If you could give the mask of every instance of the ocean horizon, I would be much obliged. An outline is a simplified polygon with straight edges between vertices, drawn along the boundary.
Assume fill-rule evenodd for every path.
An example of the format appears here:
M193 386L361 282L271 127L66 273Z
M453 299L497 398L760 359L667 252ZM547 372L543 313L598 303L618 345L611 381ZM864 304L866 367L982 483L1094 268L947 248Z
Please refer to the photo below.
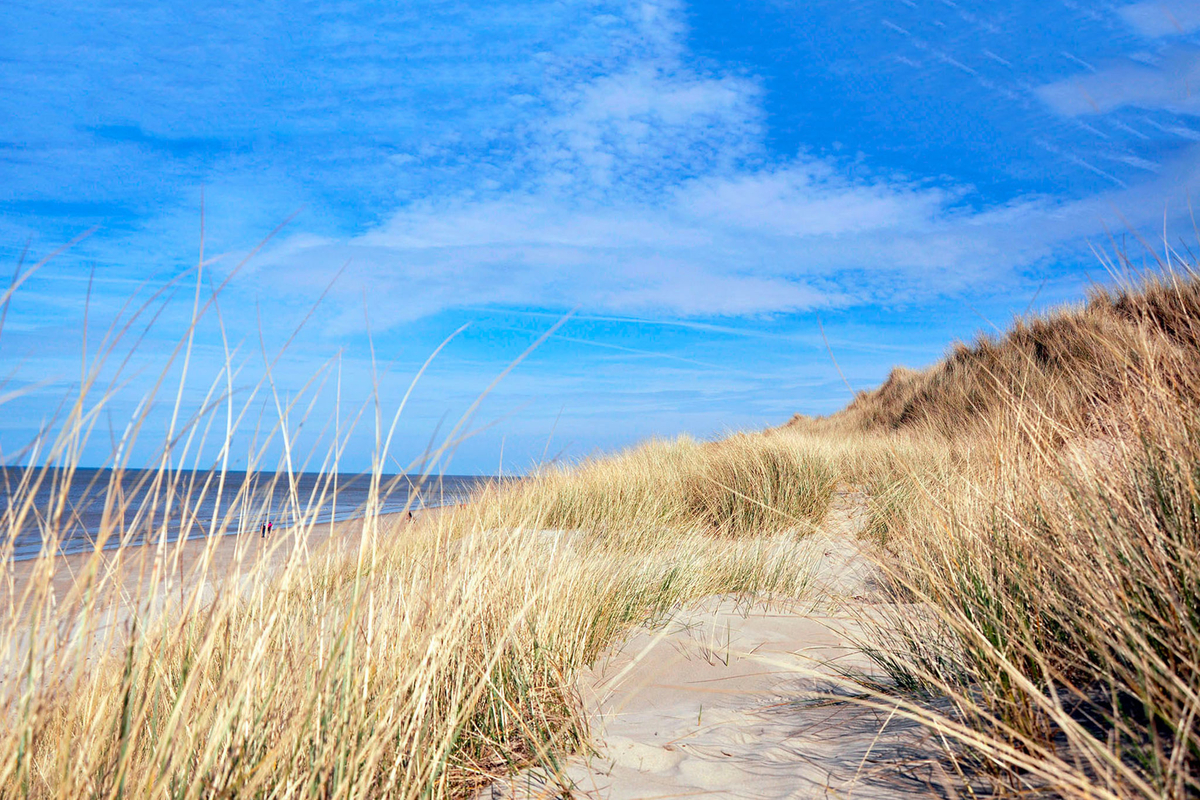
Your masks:
M225 471L222 485L220 471L139 469L75 468L12 466L0 468L0 498L8 529L18 531L8 543L10 561L33 559L44 551L47 531L57 527L56 556L93 550L99 537L107 530L103 549L142 544L159 536L165 524L168 541L197 538L216 533L227 535L259 530L269 520L278 531L300 522L320 524L362 517L370 509L381 514L449 505L465 501L473 491L491 482L515 478L484 475L380 475L378 497L371 502L371 473L292 473ZM36 482L31 499L28 486Z

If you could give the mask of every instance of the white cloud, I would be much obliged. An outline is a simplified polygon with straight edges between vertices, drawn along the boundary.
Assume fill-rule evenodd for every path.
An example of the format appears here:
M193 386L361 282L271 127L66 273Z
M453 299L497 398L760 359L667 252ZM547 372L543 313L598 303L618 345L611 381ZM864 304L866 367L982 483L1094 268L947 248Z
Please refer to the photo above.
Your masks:
M655 175L683 170L702 170L715 159L728 161L742 155L758 130L757 88L751 83L727 77L705 78L653 62L635 65L623 73L604 76L580 88L564 101L562 113L546 121L535 141L550 183L581 183L589 189L607 188L615 183L653 184Z
M788 237L839 236L888 229L911 229L927 223L955 198L953 193L940 189L920 188L893 182L853 183L841 177L825 162L808 159L799 159L782 169L768 169L694 181L682 187L678 194L679 203L700 219L750 231L760 231Z
M259 272L274 285L309 293L325 281L331 267L350 259L352 266L338 291L354 301L333 330L360 327L359 297L389 298L372 306L372 325L385 326L454 307L488 304L582 307L588 311L694 316L763 314L949 292L991 281L1050 256L1085 236L1104 232L1104 220L1115 227L1142 219L1176 184L1158 182L1070 204L1035 197L987 210L972 209L970 187L922 184L901 177L847 173L844 166L803 153L781 162L765 151L761 88L752 79L703 72L687 65L675 6L632 3L620 24L612 23L615 53L585 77L575 76L547 93L523 131L512 184L407 204L370 232L345 240L293 238L269 254ZM1092 91L1110 106L1146 96L1145 89L1121 91L1122 82L1103 70L1090 78ZM1046 87L1044 96L1066 114L1081 113L1064 90Z
M1149 2L1141 2L1121 7L1118 12L1126 22L1144 36L1152 38L1185 34L1200 29L1200 6L1190 0L1153 0Z
M1169 49L1159 58L1156 66L1134 63L1119 64L1096 72L1050 83L1037 89L1039 96L1055 111L1069 117L1106 113L1119 108L1131 106L1147 109L1163 109L1185 114L1200 115L1200 95L1196 92L1200 83L1200 51L1193 48L1175 47Z
M807 169L764 170L683 182L654 202L591 204L547 191L481 201L465 198L427 203L395 214L385 226L352 240L294 240L268 257L273 284L310 295L326 280L330 265L350 259L353 265L338 289L354 302L334 330L354 330L362 326L358 297L389 298L387 305L372 302L372 323L383 327L458 306L489 304L556 306L639 314L667 313L686 316L745 315L794 311L835 304L952 291L1004 270L1048 256L1054 243L1032 225L1046 216L1047 204L1031 202L979 214L954 210L950 191L884 183L856 184L835 176L819 162L806 162ZM843 282L860 284L853 292L840 287ZM286 265L288 278L281 281L277 271Z
M1159 51L1130 54L1128 60L1097 70L1088 65L1089 73L1053 82L1038 88L1037 93L1054 111L1069 117L1103 114L1124 107L1165 110L1183 114L1200 115L1200 95L1196 95L1200 75L1200 49L1171 41L1158 43ZM1200 28L1200 5L1190 0L1153 0L1124 6L1116 10L1122 19L1140 34L1150 39L1159 39L1192 33Z

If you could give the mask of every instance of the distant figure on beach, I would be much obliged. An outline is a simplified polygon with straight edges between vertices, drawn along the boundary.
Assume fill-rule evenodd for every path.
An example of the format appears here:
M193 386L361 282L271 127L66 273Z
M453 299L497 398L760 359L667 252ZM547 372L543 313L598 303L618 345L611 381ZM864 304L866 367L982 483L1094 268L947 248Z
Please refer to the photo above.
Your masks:
M264 521L261 526L261 538L265 538L267 533L267 523Z
M273 530L273 522L269 520L266 524L266 531L268 535L272 534Z

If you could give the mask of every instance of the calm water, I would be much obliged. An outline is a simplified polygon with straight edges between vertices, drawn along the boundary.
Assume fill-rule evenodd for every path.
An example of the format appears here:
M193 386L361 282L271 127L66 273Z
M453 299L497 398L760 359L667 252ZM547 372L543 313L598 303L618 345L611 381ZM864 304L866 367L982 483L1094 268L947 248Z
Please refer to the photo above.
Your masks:
M182 473L173 489L165 479L155 486L156 472L133 470L122 473L118 479L110 469L78 469L64 488L65 472L48 469L34 496L34 502L13 547L14 560L30 559L42 549L43 534L56 499L66 499L58 526L61 533L59 552L68 553L90 550L102 525L108 501L117 510L109 512L110 530L132 531L131 543L145 542L147 531L157 536L165 520L170 541L182 534L190 538L205 535L214 521L228 534L256 530L269 518L279 530L302 518L324 523L363 515L370 488L370 475L302 473L290 485L285 476L226 472L219 508L217 504L217 476L204 473ZM464 501L471 492L493 478L476 476L383 476L377 508L382 513L444 505ZM10 531L23 497L18 488L26 469L9 467L0 472L0 511L6 515L1 530ZM116 536L106 546L118 546ZM327 499L319 500L323 490Z

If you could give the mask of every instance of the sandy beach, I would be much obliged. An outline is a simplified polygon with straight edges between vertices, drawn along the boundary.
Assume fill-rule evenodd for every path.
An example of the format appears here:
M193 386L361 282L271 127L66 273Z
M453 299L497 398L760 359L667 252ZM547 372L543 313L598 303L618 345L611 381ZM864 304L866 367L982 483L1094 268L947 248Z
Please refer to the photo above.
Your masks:
M0 585L0 607L9 609L11 615L21 616L22 600L34 577L50 572L50 580L37 583L50 588L55 606L78 600L89 581L123 593L119 605L128 606L146 594L145 588L157 568L161 579L159 592L188 594L200 580L205 583L204 591L210 595L223 583L234 581L267 560L268 569L278 567L298 548L303 559L323 554L332 542L345 549L359 542L363 527L363 517L335 522L315 525L305 530L282 528L265 537L258 532L191 538L184 541L130 546L100 551L98 559L94 552L74 553L47 559L30 559L7 563L5 578ZM414 510L411 521L405 512L382 514L376 518L382 537L439 510Z

